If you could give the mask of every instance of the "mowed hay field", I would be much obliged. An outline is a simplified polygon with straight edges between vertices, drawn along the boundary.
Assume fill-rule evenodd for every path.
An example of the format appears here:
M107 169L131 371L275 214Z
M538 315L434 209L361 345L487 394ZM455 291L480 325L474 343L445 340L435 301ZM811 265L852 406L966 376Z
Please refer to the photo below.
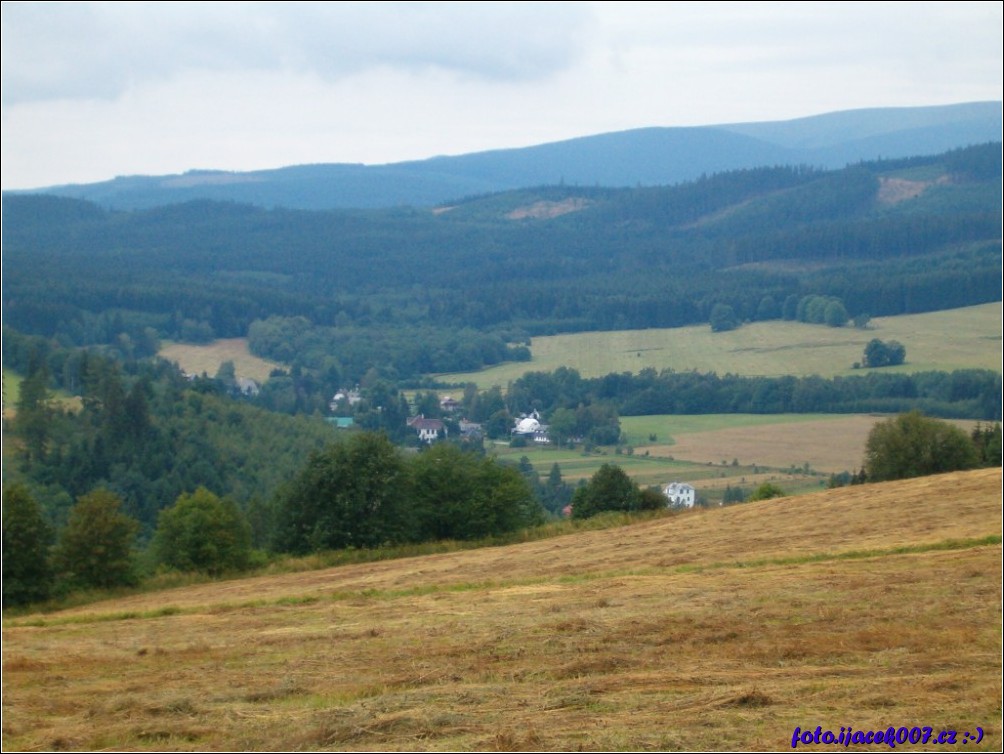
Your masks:
M175 362L187 373L199 375L205 373L211 377L215 376L221 364L227 361L234 362L236 376L254 379L260 383L267 380L272 370L283 367L279 363L270 361L257 357L250 352L246 338L233 338L229 339L219 339L205 345L197 345L167 342L158 352L159 356L169 361Z
M21 749L360 750L789 749L794 728L873 730L917 726L985 734L969 751L1001 749L1001 471L994 469L850 488L662 518L629 526L504 547L195 586L110 601L47 615L5 618L3 650L3 750Z
M611 373L638 372L645 368L771 376L789 375L826 377L863 373L853 369L853 363L861 361L865 345L873 338L900 341L906 348L906 364L882 370L908 372L978 368L1000 370L1002 358L1002 304L996 303L931 313L872 319L868 329L838 328L783 321L755 322L727 332L712 333L708 325L663 329L631 330L534 337L531 344L532 361L508 363L478 372L442 375L441 379L450 382L474 382L483 390L495 385L503 387L528 371L552 371L562 366L576 369L585 377L598 377Z
M736 414L732 415L673 415L626 417L621 418L622 429L637 452L647 452L654 458L670 456L676 460L708 464L731 463L734 458L740 465L779 468L808 464L813 470L831 473L861 469L868 435L876 423L888 420L887 416L871 415L805 414L756 415ZM979 422L967 420L949 420L969 434ZM655 443L646 439L653 434L657 437Z

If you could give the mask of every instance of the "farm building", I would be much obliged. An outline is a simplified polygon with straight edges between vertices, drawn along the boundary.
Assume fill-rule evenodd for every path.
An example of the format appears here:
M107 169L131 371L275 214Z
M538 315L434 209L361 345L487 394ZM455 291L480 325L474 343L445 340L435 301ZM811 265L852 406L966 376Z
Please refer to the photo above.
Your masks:
M448 431L444 423L438 419L426 419L423 414L407 420L408 426L415 430L420 441L428 443L432 443L441 437L447 437Z
M532 441L537 444L550 444L550 439L548 433L548 426L541 424L539 414L534 410L530 415L526 415L517 420L514 428L511 434L515 437L519 436Z
M694 507L696 500L696 492L693 486L684 483L672 482L663 487L663 494L667 497L668 503L668 507L681 507L690 508Z

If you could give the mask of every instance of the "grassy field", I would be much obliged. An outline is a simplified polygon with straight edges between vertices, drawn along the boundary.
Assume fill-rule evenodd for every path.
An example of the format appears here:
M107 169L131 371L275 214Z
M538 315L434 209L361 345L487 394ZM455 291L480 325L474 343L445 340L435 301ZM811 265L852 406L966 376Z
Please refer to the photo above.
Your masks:
M499 447L495 452L499 457L515 460L526 457L542 477L546 478L553 464L559 463L563 481L572 484L588 479L605 463L617 464L637 483L643 487L664 485L673 481L691 483L700 496L712 503L720 502L727 486L738 487L750 492L762 482L770 481L780 486L786 493L795 494L817 491L826 485L829 476L814 468L809 471L782 466L770 468L748 464L724 464L681 460L667 454L646 454L644 449L629 455L606 451L587 454L579 451L543 448L508 449Z
M876 415L802 414L758 415L740 414L708 415L665 415L621 418L622 429L636 453L648 451L651 457L671 456L675 459L702 464L738 461L742 465L781 468L809 465L813 469L829 473L855 470L861 467L868 435L875 424L888 418ZM951 420L968 434L978 422L968 420ZM648 439L655 434L655 442Z
M254 379L260 383L266 381L272 369L281 368L281 364L260 358L250 353L246 338L218 339L206 345L196 345L168 342L164 343L158 355L170 361L175 362L187 373L199 375L205 373L210 377L215 376L221 364L228 360L234 363L236 376Z
M865 345L873 338L899 341L906 347L907 363L888 371L950 370L971 367L1001 370L1002 355L1002 305L997 303L939 312L873 319L867 330L778 321L747 324L734 331L712 334L708 325L677 328L584 333L533 338L531 348L533 359L529 362L508 363L478 372L441 375L442 380L452 382L475 382L482 390L498 384L501 388L528 371L551 371L563 365L576 369L585 377L596 377L615 372L637 372L645 368L687 370L748 375L818 375L826 377L859 373L851 365L861 360Z
M20 387L23 377L10 369L3 368L2 372L3 394L3 419L13 419L16 415L16 408L20 393ZM57 404L68 410L73 411L79 410L82 406L80 397L71 395L63 390L50 391L53 399Z
M515 461L525 456L543 478L557 462L566 483L589 478L604 463L617 463L641 486L663 485L671 481L687 482L711 500L719 500L726 486L739 487L749 491L763 481L775 482L791 494L819 490L833 473L857 471L862 466L867 438L873 426L887 417L872 415L796 414L772 415L716 414L708 415L664 415L621 418L621 427L633 452L618 454L607 448L587 454L582 451L548 447L511 448L498 445L493 451L500 457ZM959 420L951 422L969 433L975 425L974 421Z
M635 525L504 547L193 586L110 601L56 613L5 618L3 636L3 750L761 750L789 749L794 729L869 730L917 726L985 734L965 750L1001 749L1001 472L995 469L840 490L657 519Z

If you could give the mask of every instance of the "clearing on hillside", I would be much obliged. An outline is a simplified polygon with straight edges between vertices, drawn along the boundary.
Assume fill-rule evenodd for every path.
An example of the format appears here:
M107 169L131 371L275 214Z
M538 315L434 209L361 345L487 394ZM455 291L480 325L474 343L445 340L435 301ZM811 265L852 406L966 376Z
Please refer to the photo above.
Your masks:
M204 373L212 378L217 372L221 364L229 360L234 363L236 376L251 378L261 383L267 380L272 370L282 368L281 364L257 357L250 352L246 338L217 339L209 344L199 345L176 343L166 343L157 354L166 360L178 363L182 370L190 374L200 375Z
M195 586L119 599L62 612L5 618L3 650L3 749L256 750L789 750L795 728L864 731L913 726L983 735L965 750L1001 750L1001 470L992 469L830 491L678 516L518 545Z

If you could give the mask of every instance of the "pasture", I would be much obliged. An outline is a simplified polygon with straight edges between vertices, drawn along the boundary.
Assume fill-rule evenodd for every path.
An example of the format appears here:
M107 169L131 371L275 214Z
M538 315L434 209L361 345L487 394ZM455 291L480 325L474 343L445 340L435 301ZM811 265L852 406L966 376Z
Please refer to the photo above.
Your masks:
M475 383L481 390L497 385L503 388L528 371L552 371L562 366L576 369L585 377L598 377L611 373L638 372L646 368L769 376L792 375L799 376L818 375L826 377L864 373L853 369L853 363L861 361L865 345L873 338L900 341L906 348L906 364L885 371L913 372L970 368L1002 369L1002 304L998 303L915 315L875 318L866 329L838 328L777 320L747 324L733 331L713 333L707 324L680 328L580 333L532 338L532 361L508 363L477 372L439 375L444 382Z
M867 485L680 515L516 545L197 585L122 598L52 613L3 620L3 750L788 750L795 728L864 731L915 726L984 734L968 751L1001 749L1001 471L992 469L883 484Z

